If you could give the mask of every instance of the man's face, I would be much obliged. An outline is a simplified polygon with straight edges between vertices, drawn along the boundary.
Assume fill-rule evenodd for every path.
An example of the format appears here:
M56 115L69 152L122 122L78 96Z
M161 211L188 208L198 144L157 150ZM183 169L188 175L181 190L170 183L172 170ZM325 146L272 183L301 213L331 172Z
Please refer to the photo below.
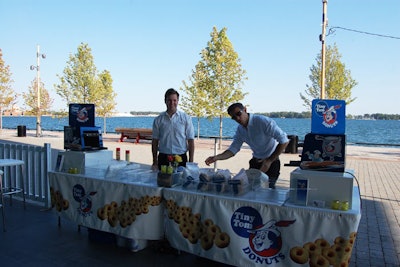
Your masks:
M247 124L247 120L246 111L245 109L243 110L238 107L236 107L230 114L231 118L241 125L246 126Z
M175 113L177 109L178 103L179 102L178 98L176 94L172 94L168 96L166 100L167 111L170 112Z

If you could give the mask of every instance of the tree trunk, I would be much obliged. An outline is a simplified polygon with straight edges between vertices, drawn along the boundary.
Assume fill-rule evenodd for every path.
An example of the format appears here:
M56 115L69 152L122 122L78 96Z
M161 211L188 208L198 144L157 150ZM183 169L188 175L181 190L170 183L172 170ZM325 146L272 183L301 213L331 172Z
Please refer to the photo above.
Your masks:
M200 134L200 119L198 116L197 119L198 120L197 123L197 140L199 140Z
M1 105L0 110L0 131L2 131L2 123L3 113L3 109Z
M106 134L106 116L104 116L103 119L103 133Z
M222 148L222 138L223 134L222 136L223 130L223 118L221 114L220 116L220 121L219 136L220 136L219 143L219 150L223 149Z

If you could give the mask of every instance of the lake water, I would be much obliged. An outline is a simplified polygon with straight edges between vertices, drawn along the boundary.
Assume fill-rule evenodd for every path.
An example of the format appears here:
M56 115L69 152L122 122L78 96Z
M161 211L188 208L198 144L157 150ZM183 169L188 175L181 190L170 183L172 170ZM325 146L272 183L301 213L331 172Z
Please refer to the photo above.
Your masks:
M347 143L376 144L388 144L396 146L400 146L400 121L392 120L346 120L346 133ZM114 117L106 119L106 133L114 133L116 128L122 127L131 128L151 128L153 123L154 117ZM301 141L305 135L311 131L311 119L288 119L278 118L274 121L289 135L297 135ZM36 129L36 117L24 116L3 116L3 128L8 129L17 129L17 125L25 125L28 130L32 130ZM200 118L200 137L219 136L219 119L208 120L204 118ZM45 131L63 131L64 126L68 125L68 118L55 118L44 116L42 118L42 129ZM236 122L229 118L223 118L223 136L229 137L233 136L237 126ZM104 118L96 118L96 125L104 129ZM193 118L194 129L197 136L198 118Z

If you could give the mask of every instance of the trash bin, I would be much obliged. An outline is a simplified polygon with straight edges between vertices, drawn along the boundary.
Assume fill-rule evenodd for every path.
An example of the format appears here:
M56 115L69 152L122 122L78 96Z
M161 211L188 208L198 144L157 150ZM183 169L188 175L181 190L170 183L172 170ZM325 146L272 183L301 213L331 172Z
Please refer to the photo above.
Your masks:
M285 150L285 153L290 153L294 154L298 153L298 136L296 135L288 135L289 143Z
M17 131L18 137L26 137L26 126L24 125L18 125L17 127Z

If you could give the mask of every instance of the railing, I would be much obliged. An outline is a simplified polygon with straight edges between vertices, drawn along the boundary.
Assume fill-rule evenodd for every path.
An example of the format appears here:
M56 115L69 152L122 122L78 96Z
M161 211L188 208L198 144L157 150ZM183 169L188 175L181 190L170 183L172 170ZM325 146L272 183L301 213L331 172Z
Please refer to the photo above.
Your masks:
M43 147L39 146L22 144L0 143L0 159L15 159L22 160L25 162L23 186L26 200L30 200L36 202L43 203L46 208L50 206L48 175L48 172L51 167L51 145L46 143ZM4 168L3 183L3 187L8 187L9 177L19 177L21 170L18 168ZM21 187L19 179L14 179L17 187Z

